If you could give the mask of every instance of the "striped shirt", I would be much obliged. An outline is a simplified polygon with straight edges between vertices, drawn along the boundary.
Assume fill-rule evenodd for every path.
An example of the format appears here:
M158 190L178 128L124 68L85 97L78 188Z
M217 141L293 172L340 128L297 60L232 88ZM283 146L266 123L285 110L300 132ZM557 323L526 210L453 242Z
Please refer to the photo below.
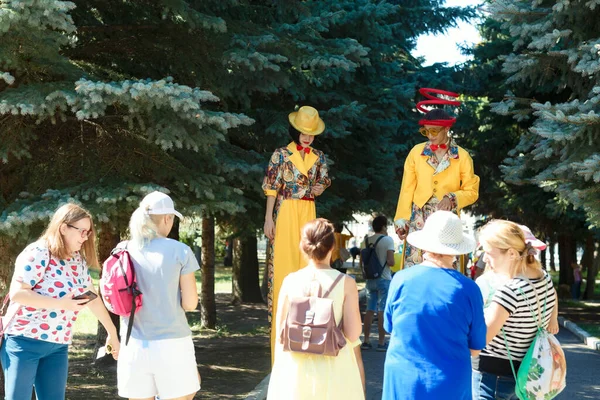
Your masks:
M509 313L509 317L503 326L513 362L522 360L527 352L536 335L539 316L543 313L542 321L542 327L547 328L553 309L556 305L552 281L550 276L544 271L544 276L538 279L527 280L522 278L515 278L497 290L492 300L502 306ZM509 360L502 329L480 353L480 368L475 369L500 375L511 375L510 365L506 361L502 362L497 359ZM486 371L485 366L491 363L506 366L501 369L506 373L498 373L498 371ZM544 314L544 303L546 303Z

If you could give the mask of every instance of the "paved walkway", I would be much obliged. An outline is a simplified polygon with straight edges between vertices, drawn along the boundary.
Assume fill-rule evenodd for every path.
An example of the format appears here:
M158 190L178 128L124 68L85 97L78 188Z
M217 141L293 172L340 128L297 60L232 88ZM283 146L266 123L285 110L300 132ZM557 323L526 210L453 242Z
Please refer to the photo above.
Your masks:
M567 360L567 388L555 399L564 400L600 399L600 352L588 348L582 344L580 340L565 328L561 328L558 338L565 352ZM380 400L382 395L383 369L385 353L369 350L362 352L367 380L367 400ZM372 343L376 343L376 327L373 323L371 338Z

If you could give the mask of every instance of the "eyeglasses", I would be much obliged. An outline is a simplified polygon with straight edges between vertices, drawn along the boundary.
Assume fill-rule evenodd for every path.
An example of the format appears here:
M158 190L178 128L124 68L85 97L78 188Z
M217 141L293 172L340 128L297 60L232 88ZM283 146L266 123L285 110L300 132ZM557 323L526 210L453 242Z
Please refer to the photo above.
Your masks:
M446 128L442 127L438 127L430 128L422 127L418 130L422 135L426 137L429 135L436 137Z
M88 230L74 226L70 224L67 224L68 227L76 230L79 231L80 234L82 238L88 238L91 236L92 232L91 230Z

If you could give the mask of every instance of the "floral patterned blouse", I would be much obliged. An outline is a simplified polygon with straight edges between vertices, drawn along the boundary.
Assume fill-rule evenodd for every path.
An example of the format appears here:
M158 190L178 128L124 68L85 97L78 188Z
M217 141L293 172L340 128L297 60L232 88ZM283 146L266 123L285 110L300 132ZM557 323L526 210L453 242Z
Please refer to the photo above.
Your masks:
M42 240L31 244L25 248L17 258L13 279L31 286L33 291L44 296L60 298L72 291L77 295L83 293L94 286L85 261L78 251L72 258L60 259L54 256L50 257L47 245ZM78 312L56 309L48 309L22 306L19 310L6 332L7 334L25 337L60 344L70 344L72 340L72 328L77 318ZM10 307L19 307L17 303L12 303Z
M328 176L328 170L324 153L311 147L310 153L306 154L304 160L293 141L288 146L277 149L272 155L267 168L266 174L263 181L262 188L266 196L273 196L277 197L277 202L289 199L307 199L314 200L314 195L311 193L312 187L320 184L326 188L331 185L331 181Z

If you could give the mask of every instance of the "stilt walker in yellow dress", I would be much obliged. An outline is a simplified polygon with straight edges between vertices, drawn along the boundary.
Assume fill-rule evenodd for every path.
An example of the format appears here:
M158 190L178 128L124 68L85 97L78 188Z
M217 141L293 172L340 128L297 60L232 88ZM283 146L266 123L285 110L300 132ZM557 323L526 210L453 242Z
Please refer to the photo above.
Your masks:
M422 127L419 132L429 140L413 147L406 159L397 209L394 219L398 236L404 243L400 269L422 263L422 252L405 242L408 232L422 229L427 218L437 210L445 210L460 214L461 209L474 203L478 197L480 178L474 174L473 161L467 151L457 145L450 135L450 130L456 120L443 110L436 108L427 111L424 105L445 105L460 106L460 101L443 99L429 94L434 93L456 98L459 94L436 89L422 88L419 92L429 99L418 103L416 108L427 114L418 122ZM465 257L461 256L459 270L464 274L466 268Z
M262 186L267 198L264 232L269 240L270 254L267 264L269 281L268 289L269 317L271 324L271 356L273 362L273 351L276 337L275 326L276 304L283 279L290 273L299 270L307 265L299 247L302 227L308 222L316 218L315 198L321 195L331 183L329 177L324 153L311 147L315 137L324 131L325 125L315 108L303 105L297 112L289 113L290 135L293 140L288 146L276 149L270 160Z

